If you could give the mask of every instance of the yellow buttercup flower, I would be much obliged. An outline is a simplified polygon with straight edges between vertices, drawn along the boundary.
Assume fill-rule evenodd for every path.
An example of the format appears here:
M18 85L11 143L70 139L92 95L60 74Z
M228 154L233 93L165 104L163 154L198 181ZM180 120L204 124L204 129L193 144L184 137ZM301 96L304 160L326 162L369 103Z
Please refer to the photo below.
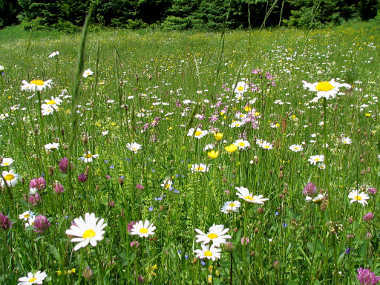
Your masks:
M215 133L214 136L215 140L218 141L222 140L223 136L223 133Z
M218 157L219 155L219 151L211 150L212 151L208 152L208 156L209 158L214 159Z
M226 146L225 149L227 152L231 153L235 152L238 148L235 144L233 144Z

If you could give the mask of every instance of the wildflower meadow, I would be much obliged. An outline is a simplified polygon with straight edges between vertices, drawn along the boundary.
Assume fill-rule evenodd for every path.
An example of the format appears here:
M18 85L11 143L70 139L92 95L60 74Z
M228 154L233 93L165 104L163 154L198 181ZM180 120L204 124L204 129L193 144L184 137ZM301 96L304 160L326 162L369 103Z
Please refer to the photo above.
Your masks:
M88 30L85 25L82 35L39 31L21 32L16 26L0 31L0 171L0 284L346 284L376 284L380 279L379 228L380 145L379 102L379 27L376 22L350 24L317 30L278 29L223 32L219 33L110 30Z

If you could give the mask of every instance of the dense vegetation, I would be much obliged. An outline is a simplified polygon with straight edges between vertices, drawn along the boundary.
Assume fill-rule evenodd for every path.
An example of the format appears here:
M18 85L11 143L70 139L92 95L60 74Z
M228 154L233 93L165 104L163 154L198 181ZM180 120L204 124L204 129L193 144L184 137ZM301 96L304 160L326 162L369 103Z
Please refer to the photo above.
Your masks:
M92 22L107 26L129 28L143 28L149 26L158 27L168 30L200 29L215 30L269 26L284 25L300 27L313 28L328 24L339 24L347 20L355 18L366 20L376 17L377 11L377 0L238 0L105 0L96 0L95 5L95 11ZM23 23L26 29L50 27L67 31L75 31L82 23L92 0L81 1L69 0L60 1L40 0L0 0L0 27L19 21Z
M379 245L380 168L379 79L379 24L361 22L310 31L284 29L217 32L193 32L111 29L89 32L83 53L78 52L81 41L79 33L69 34L52 31L24 31L20 25L0 30L0 257L0 284L41 284L46 285L89 284L202 284L313 285L338 284L351 285L376 284L380 278Z

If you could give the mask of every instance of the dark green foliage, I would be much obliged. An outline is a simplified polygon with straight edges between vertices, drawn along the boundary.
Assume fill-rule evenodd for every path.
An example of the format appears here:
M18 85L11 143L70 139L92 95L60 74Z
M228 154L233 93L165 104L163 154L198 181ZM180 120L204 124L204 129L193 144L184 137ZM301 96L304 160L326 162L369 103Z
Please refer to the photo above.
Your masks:
M339 24L350 19L358 16L358 1L354 0L289 0L289 4L294 8L291 11L291 16L285 22L290 26L313 28L319 27L326 24Z
M175 30L198 29L216 30L242 28L266 27L284 24L297 27L310 28L339 24L350 19L359 17L363 20L368 20L375 17L377 13L377 0L84 0L80 1L74 0L62 0L58 1L44 0L0 0L0 26L8 25L15 21L17 13L19 19L23 22L23 26L30 29L53 28L70 32L74 32L83 24L85 16L92 1L96 3L92 19L92 23L102 26L110 26L137 29L152 25L161 27L166 30Z
M9 25L13 24L17 22L17 15L19 12L20 8L18 4L17 0L0 0L0 28Z
M367 21L368 20L376 17L377 13L377 9L379 4L377 2L379 1L375 0L360 0L359 3L360 18L363 20Z

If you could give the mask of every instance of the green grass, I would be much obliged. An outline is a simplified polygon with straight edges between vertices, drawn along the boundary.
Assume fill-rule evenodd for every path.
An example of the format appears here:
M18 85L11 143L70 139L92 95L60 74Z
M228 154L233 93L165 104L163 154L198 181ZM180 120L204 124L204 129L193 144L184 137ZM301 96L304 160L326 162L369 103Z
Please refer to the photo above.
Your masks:
M0 210L14 222L12 229L0 230L0 284L17 284L17 279L38 270L48 273L43 284L133 284L143 280L149 284L201 284L210 281L215 284L357 284L357 268L368 268L379 275L378 194L371 194L369 188L379 188L379 57L379 28L373 23L360 23L310 32L291 29L226 32L222 48L220 33L209 33L109 30L89 33L84 54L84 69L90 68L95 74L81 80L78 96L72 108L73 93L80 39L80 34L65 35L54 32L25 32L18 25L0 31L0 63L5 69L0 79L0 156L14 159L12 166L3 166L2 171L13 169L20 177L15 187L2 187L0 194ZM73 251L75 245L65 233L74 219L92 213L106 221L104 238L95 247L89 246ZM206 233L213 224L226 227L232 244L222 247L220 260L197 259L194 250L202 247L196 240L196 228ZM331 100L309 103L317 94L303 88L303 80L310 82L329 81L334 78L353 87L340 89L341 93ZM40 234L17 217L28 210L47 217L51 226ZM155 224L154 236L143 238L128 233L129 222L147 219ZM22 80L52 79L52 87L36 93L21 90ZM30 180L44 175L46 187L39 190L40 200L35 206L28 202ZM236 187L247 187L251 193L270 199L261 205L238 199ZM302 191L309 181L326 197L320 203L306 202ZM258 129L248 123L239 128L230 127L240 114L247 114L250 108L256 111ZM47 116L41 116L40 105L61 94L62 101L58 110ZM241 100L235 100L233 86L242 80L253 84ZM368 204L350 203L349 194L354 188L369 195ZM251 147L230 154L224 148L240 138L247 140ZM220 209L226 201L241 201L241 207L237 213L223 214ZM325 154L325 170L309 163L309 156ZM199 139L187 135L190 128L209 130L209 134ZM70 171L62 174L57 163L64 157L70 157ZM204 173L191 173L191 165L206 163L210 169ZM100 155L88 164L79 159L88 151ZM211 160L204 149L210 143L220 154ZM143 146L135 154L125 146L133 141ZM44 151L44 144L59 142L59 148L50 152ZM269 142L274 148L266 150L257 145L259 139ZM289 146L303 143L303 152L291 152ZM58 195L53 189L57 180L66 190ZM363 217L368 212L374 213L374 220L364 222ZM161 187L166 178L172 180L172 189ZM212 132L223 132L223 140L216 141ZM79 182L77 178L82 172L87 174L86 182ZM350 137L352 144L342 144L342 137ZM49 53L58 50L59 57L48 58ZM78 117L78 127L73 131L74 118ZM242 237L250 239L246 245L241 243ZM255 69L263 70L258 75L251 72ZM218 120L209 121L214 114Z

